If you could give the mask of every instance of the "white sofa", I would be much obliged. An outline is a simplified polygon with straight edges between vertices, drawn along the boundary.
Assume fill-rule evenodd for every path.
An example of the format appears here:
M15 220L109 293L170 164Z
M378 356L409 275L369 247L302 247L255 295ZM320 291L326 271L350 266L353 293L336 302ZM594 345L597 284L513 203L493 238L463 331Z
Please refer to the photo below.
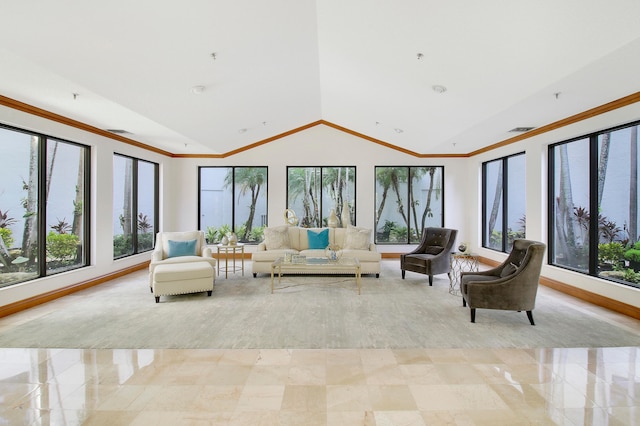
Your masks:
M279 257L284 257L287 252L312 257L326 257L326 252L324 248L310 249L308 234L309 230L317 233L323 230L328 229L328 237L330 245L339 247L341 256L359 259L362 274L375 274L379 278L380 270L381 254L377 252L376 246L371 241L371 231L366 229L353 227L344 228L305 228L284 225L277 227L270 227L265 229L265 239L257 245L257 250L252 255L252 272L254 277L259 273L271 274L271 265ZM307 273L321 273L323 270L315 271L311 268Z

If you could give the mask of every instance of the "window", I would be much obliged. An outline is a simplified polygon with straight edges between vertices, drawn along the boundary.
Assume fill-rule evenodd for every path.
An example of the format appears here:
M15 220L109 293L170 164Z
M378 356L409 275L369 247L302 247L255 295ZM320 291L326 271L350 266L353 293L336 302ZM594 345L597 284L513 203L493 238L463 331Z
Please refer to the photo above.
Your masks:
M421 240L422 230L426 227L444 227L444 185L443 181L444 167L440 166L420 166L416 167L402 166L390 167L378 165L375 169L376 188L375 193L375 203L376 243L404 244L417 243Z
M300 221L300 226L309 228L318 227L326 227L332 211L337 215L338 227L343 227L343 220L347 220L349 224L355 225L355 219L356 207L355 203L356 167L287 167L287 207L295 212Z
M88 224L89 166L90 151L88 147L70 142L7 127L0 127L0 145L3 149L3 162L0 173L0 287L6 286L69 270L87 266L89 261Z
M114 259L152 250L154 246L154 236L158 228L158 186L158 164L121 155L116 153L113 158L113 237Z
M638 122L633 124L611 129L553 145L549 147L549 262L555 265L640 288L640 244L638 240Z
M525 192L526 173L525 155L521 153L483 163L482 168L482 199L483 247L505 252L510 252L515 238L525 238L526 225Z
M219 243L224 236L234 232L240 242L249 243L262 241L263 230L267 223L267 195L268 171L267 167L199 167L199 229L204 230L208 243Z

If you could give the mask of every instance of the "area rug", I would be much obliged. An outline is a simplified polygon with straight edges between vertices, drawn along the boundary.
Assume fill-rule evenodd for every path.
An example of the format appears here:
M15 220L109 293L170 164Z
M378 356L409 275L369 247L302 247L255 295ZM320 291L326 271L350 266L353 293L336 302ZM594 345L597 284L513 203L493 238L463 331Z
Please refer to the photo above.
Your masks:
M358 296L354 278L347 276L286 276L271 295L270 277L264 275L253 278L250 273L218 277L211 298L204 293L162 298L157 305L149 289L146 271L141 271L51 302L43 314L0 330L0 347L89 348L111 349L120 348L292 348L492 348L497 347L518 348L640 346L640 321L625 327L564 301L552 290L540 286L535 313L536 326L530 325L524 312L477 310L476 323L470 323L468 308L462 307L461 298L450 294L447 275L437 276L432 287L428 285L426 276L409 273L403 281L396 261L384 261L380 278L365 276L362 280L362 292Z

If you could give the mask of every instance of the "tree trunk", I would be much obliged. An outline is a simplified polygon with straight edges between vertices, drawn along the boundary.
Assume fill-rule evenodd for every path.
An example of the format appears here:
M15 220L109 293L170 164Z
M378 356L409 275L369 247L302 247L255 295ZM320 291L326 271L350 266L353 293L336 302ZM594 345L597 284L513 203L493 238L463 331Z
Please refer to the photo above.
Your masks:
M631 129L630 144L630 187L629 222L628 229L629 239L632 244L637 241L638 206L638 164L637 160L638 152L637 154L638 144L638 126L633 126Z
M608 132L602 135L602 141L600 147L600 153L598 167L598 173L597 177L598 185L598 207L600 207L602 199L607 170L609 154L610 142L610 134Z
M404 211L404 207L399 190L399 183L397 174L394 173L391 178L392 185L393 189L396 194L398 207L396 207L408 229L410 225Z
M46 199L48 200L49 199L49 195L50 187L52 179L52 175L56 158L58 146L59 143L56 141L57 142L53 142L53 149L48 166L47 170L46 189Z
M131 235L133 230L132 225L133 218L132 217L132 189L133 181L132 177L133 171L133 162L128 160L125 167L124 189L123 210L122 224L123 232L125 236Z
M25 209L25 220L22 245L22 256L30 259L30 261L34 261L37 255L34 248L37 246L37 228L36 228L38 213L38 166L39 138L32 135L30 145L29 173L28 182L24 182L28 194L23 205Z
M560 145L560 160L561 164L560 181L560 186L558 200L558 214L556 218L558 225L563 225L564 231L560 236L564 239L564 243L566 247L565 253L569 264L573 264L576 259L576 252L575 254L576 242L574 226L573 204L570 171L568 159L567 144Z
M422 215L420 233L421 233L424 228L426 223L426 219L431 212L431 201L433 193L434 184L435 166L429 169L430 180L429 187L427 195L426 205ZM421 234L420 237L421 239Z
M503 167L502 162L500 162L496 184L493 203L491 212L488 224L488 236L490 243L491 236L495 227L502 199L503 177Z
M78 167L76 189L76 195L74 203L74 215L72 227L72 234L82 237L82 229L84 206L84 149L80 149Z

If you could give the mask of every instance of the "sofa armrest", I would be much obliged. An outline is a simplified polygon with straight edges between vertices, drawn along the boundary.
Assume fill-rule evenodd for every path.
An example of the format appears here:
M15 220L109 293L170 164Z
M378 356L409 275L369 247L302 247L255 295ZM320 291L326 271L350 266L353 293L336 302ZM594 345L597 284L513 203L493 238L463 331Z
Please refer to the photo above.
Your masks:
M163 260L163 256L162 249L157 247L153 250L151 257L151 262L157 262Z
M266 245L263 240L263 242L258 243L256 251L266 251Z
M370 243L369 247L369 251L374 252L378 251L377 250L377 247L375 243Z
M212 250L212 248L207 246L203 246L201 255L204 257L209 257L209 258L213 257Z

